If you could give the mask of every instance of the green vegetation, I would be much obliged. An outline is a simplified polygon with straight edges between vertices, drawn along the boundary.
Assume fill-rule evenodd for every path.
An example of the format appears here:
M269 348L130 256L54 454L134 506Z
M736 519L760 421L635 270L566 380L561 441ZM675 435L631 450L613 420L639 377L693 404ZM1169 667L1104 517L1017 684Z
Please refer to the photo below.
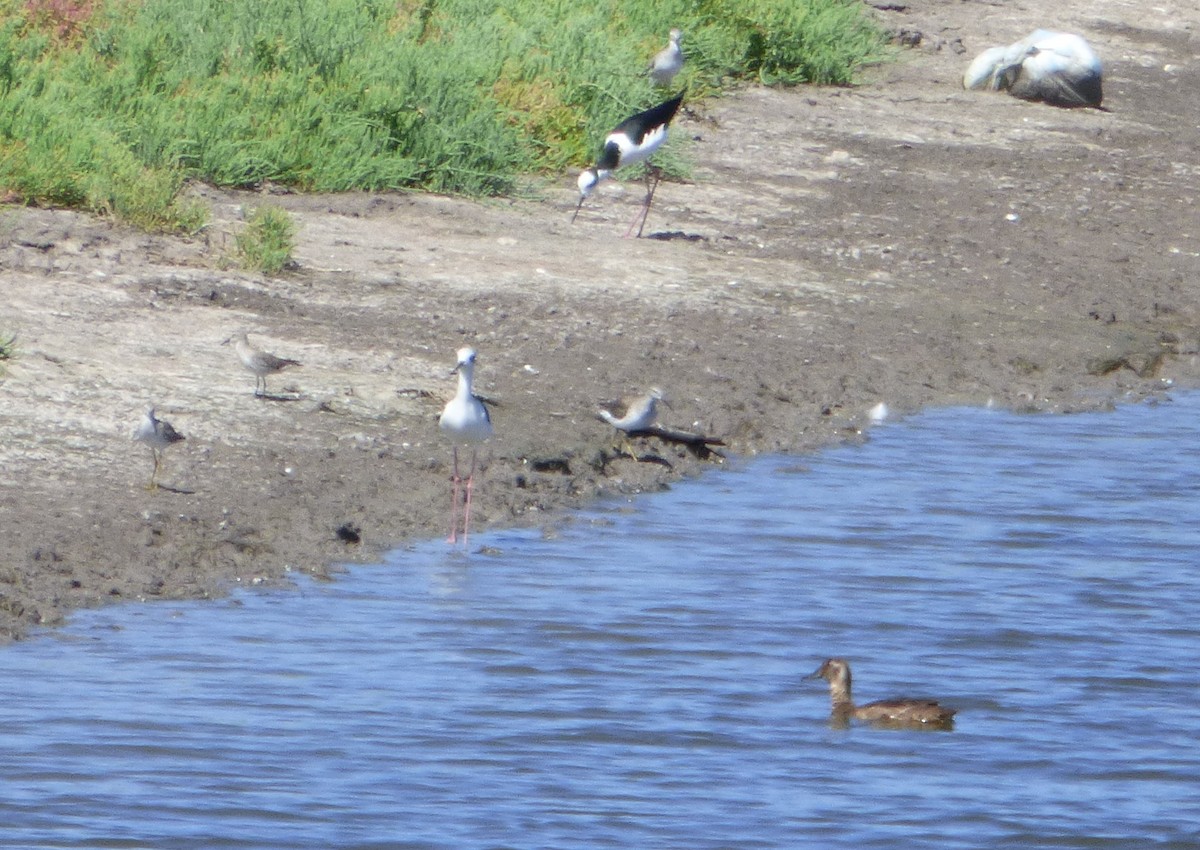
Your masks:
M7 363L16 358L16 335L9 335L6 340L4 333L0 333L0 382L4 379L7 373Z
M688 64L681 79L694 99L746 78L769 83L849 83L858 67L882 55L882 36L856 0L658 0L654 3L452 0L0 0L0 197L83 208L117 216L149 229L192 231L203 224L203 212L179 192L189 178L237 188L270 181L310 191L409 188L475 195L512 194L520 174L557 172L591 159L601 133L632 111L663 99L641 71L673 25L683 29Z
M279 273L291 259L294 243L295 225L288 213L279 207L263 206L255 209L248 215L246 225L236 237L237 248L245 267L271 275Z

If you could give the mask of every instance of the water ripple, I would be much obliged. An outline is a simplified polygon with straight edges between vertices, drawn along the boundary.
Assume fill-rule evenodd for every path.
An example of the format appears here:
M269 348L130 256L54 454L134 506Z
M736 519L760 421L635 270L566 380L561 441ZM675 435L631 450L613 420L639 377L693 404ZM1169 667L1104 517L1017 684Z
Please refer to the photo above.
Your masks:
M128 607L81 614L71 629L0 652L0 715L7 749L0 770L0 846L27 848L457 848L468 847L907 848L1196 846L1199 720L1194 678L1200 559L1199 396L1075 417L1023 417L978 410L941 410L877 429L868 445L834 450L799 467L790 459L766 459L644 501L604 504L548 539L524 530L487 535L490 557L452 557L440 543L410 547L380 566L356 568L337 583L244 594L229 602ZM953 733L830 728L824 684L802 678L831 654L852 658L860 698L931 694L960 710Z

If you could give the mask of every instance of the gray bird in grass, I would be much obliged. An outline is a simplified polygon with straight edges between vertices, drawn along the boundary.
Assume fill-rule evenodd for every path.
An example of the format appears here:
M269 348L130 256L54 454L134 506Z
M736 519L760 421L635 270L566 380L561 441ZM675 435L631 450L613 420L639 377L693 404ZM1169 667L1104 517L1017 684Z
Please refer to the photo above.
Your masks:
M655 85L668 88L677 74L682 70L684 59L680 44L683 33L678 29L672 29L669 34L669 44L654 57L648 69L648 73Z
M147 410L133 435L134 440L146 444L151 448L154 460L154 466L150 480L147 485L148 490L158 489L158 477L163 465L163 454L168 447L186 439L168 421L157 418L155 407L151 406Z
M224 341L222 345L233 343L237 354L244 367L256 376L255 397L261 397L267 394L266 377L277 373L288 367L302 365L297 360L279 357L257 348L249 343L247 333L243 331L239 331Z

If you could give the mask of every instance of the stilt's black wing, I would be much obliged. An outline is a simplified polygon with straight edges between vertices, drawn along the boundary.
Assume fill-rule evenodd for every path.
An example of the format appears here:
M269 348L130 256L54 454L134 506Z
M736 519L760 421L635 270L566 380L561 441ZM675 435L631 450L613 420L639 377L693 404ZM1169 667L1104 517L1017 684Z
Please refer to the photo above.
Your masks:
M669 124L677 112L684 97L684 91L675 97L656 106L632 116L621 123L613 132L625 132L635 143L640 144L644 137L655 128L661 126Z

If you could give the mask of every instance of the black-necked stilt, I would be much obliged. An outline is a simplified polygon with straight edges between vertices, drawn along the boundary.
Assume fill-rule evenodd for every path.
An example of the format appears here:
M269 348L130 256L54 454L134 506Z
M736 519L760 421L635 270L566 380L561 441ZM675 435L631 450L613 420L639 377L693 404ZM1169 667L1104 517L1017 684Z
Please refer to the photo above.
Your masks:
M254 374L256 378L255 397L267 397L266 377L277 373L288 367L301 365L299 361L286 358L281 358L257 348L249 343L247 333L243 331L239 331L224 341L222 345L233 343L237 354L246 370Z
M453 459L451 525L449 542L453 544L457 541L460 491L465 488L462 525L463 547L467 546L470 510L474 476L477 460L477 446L491 437L493 430L488 411L481 399L473 393L473 372L477 354L473 348L461 348L457 354L457 362L451 374L458 373L458 385L455 397L445 405L439 421L439 428L453 440ZM460 444L469 444L472 448L471 466L463 489L459 468L457 451Z
M157 418L155 409L152 405L147 410L133 435L133 439L146 444L151 448L154 460L154 466L147 490L155 490L159 487L157 479L163 464L163 454L168 447L186 439L169 422Z
M594 165L587 168L579 175L578 182L580 197L572 222L578 214L583 202L600 181L609 177L616 169L645 162L666 140L668 126L680 107L684 96L682 91L679 95L652 108L636 114L624 120L606 136L600 156ZM637 235L641 236L653 195L659 180L657 168L647 167L647 192L642 209L634 219L625 235L629 236L640 217L641 222Z
M669 45L656 54L649 67L648 72L654 84L663 87L670 86L675 77L682 69L684 62L684 58L680 43L683 33L678 29L671 29L669 35Z

